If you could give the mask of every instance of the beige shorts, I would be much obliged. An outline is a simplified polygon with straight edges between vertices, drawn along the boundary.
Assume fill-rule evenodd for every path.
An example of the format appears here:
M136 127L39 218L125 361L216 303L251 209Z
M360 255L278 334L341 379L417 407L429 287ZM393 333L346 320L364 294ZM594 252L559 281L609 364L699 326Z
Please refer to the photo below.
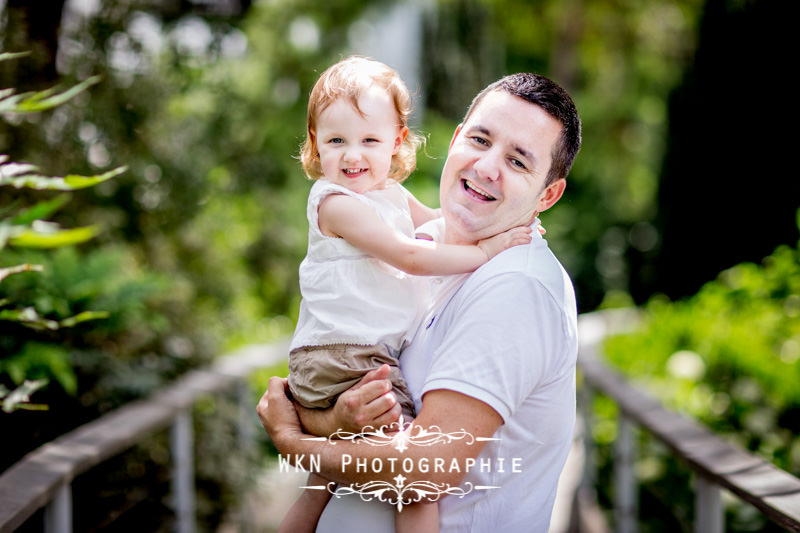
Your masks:
M340 394L354 385L368 372L386 363L391 366L390 377L394 392L406 418L414 418L414 408L410 393L400 371L397 358L392 356L384 345L354 345L338 344L334 345L302 347L294 350L289 354L289 386L294 399L301 405L308 408L327 408L333 405Z

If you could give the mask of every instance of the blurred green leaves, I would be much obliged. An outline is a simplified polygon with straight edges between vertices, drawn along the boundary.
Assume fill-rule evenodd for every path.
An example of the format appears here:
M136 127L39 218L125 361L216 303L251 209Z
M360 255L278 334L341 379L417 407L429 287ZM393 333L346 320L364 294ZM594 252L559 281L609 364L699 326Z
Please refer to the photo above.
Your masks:
M100 77L92 77L62 92L53 89L42 91L16 94L13 89L6 89L0 90L0 112L7 113L29 113L45 111L61 105L100 81ZM21 54L0 54L0 61L21 56Z
M45 410L47 406L40 404L36 404L30 403L30 396L35 392L47 384L47 380L28 380L21 386L10 392L5 386L0 385L0 400L2 400L2 408L4 412L9 413L13 412L19 409L32 410Z
M726 270L692 297L674 302L662 297L653 297L644 308L644 322L635 332L608 338L604 348L608 360L629 378L660 399L667 407L700 421L721 436L773 463L796 476L800 474L800 363L800 246L780 246L760 264L743 263ZM647 449L641 453L642 461L648 463L649 476L640 478L644 493L651 497L663 490L659 505L678 515L692 506L688 499L673 496L686 483L673 478L677 474L663 450L643 439ZM727 523L735 530L750 531L767 527L760 515L749 512L746 504L729 506ZM615 414L607 410L594 412L599 421L595 429L600 444L610 445L614 434L600 430L612 427ZM600 469L608 468L609 458L600 452ZM663 521L662 517L645 514L653 523Z
M36 166L28 164L21 164L8 161L8 155L0 155L0 185L8 185L18 189L27 188L41 191L45 190L72 191L95 186L101 183L121 174L127 170L125 167L120 167L99 175L90 176L70 175L59 177L46 176L39 174Z
M31 394L46 385L50 378L55 378L67 393L75 394L77 390L77 378L70 364L68 350L57 345L31 342L23 344L19 352L5 352L0 362L0 375L7 374L18 387L11 391L2 386L3 411L9 413L19 408L42 409L47 407L29 403ZM6 247L47 249L77 245L97 236L97 228L92 226L63 230L57 223L43 221L66 203L67 197L61 196L47 201L42 201L25 208L4 207L0 216L0 250ZM11 162L6 154L0 154L0 186L10 186L18 189L70 191L96 185L122 173L126 169L120 168L95 176L71 175L53 178L39 174L35 165ZM20 305L14 296L4 295L0 300L0 322L13 323L34 329L56 330L107 317L108 312L85 310L76 314L55 319L45 316L33 305ZM63 104L99 81L98 77L92 77L59 94L55 89L17 94L12 88L0 90L0 113L31 113L50 109ZM27 263L0 267L0 283L10 276L31 272L43 272L43 265ZM26 56L21 53L2 53L0 62Z

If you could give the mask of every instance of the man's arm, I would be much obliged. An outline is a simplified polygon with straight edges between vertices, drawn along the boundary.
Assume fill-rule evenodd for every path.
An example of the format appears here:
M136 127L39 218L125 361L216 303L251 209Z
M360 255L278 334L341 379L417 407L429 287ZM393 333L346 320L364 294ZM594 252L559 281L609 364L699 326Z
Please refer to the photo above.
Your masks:
M326 441L304 440L313 436L303 432L299 419L292 403L285 395L286 379L273 377L257 408L260 419L280 453L293 462L300 456L320 458L321 476L343 484L362 483L374 480L393 482L398 474L403 474L406 486L414 481L427 481L458 486L466 472L468 459L476 459L485 442L465 439L443 442L429 446L418 446L411 443L405 451L401 452L391 445L377 446L345 440L338 440L333 443ZM424 396L420 413L413 423L410 435L416 435L419 427L427 431L436 426L443 434L463 431L475 437L491 437L503 422L499 414L483 402L450 390L433 390ZM446 467L442 469L433 469L435 459L444 459ZM408 463L411 458L412 472L400 467ZM379 473L372 467L375 463L384 466ZM458 460L459 468L451 468L453 459ZM357 468L357 458L368 468ZM424 462L430 467L422 472L419 467ZM309 468L307 461L303 466Z

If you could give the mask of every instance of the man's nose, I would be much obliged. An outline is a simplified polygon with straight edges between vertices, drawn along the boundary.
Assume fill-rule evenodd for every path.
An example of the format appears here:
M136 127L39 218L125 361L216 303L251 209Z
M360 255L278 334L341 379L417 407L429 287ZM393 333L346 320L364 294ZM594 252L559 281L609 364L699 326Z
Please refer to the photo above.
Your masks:
M473 167L479 178L490 179L488 180L496 181L500 176L502 159L498 151L490 149L481 154L478 160L474 163Z

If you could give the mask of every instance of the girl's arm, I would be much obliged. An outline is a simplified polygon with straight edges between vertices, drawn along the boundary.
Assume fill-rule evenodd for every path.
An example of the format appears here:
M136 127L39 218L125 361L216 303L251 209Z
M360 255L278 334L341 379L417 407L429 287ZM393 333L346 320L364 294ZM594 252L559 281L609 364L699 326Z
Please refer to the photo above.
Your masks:
M406 237L389 226L368 206L356 199L343 194L332 194L325 198L319 206L319 226L324 235L344 238L347 242L365 252L407 273L417 275L446 275L471 272L508 247L531 242L530 228L525 227L515 228L475 245L449 245Z

